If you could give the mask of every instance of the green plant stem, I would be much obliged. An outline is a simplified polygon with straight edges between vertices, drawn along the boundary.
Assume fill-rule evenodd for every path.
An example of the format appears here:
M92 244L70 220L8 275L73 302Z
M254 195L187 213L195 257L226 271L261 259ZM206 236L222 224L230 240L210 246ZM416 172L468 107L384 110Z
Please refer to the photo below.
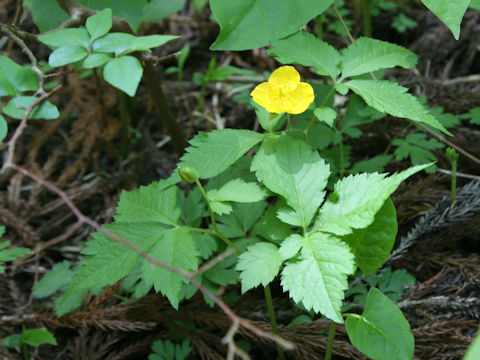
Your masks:
M278 337L278 331L273 303L273 302L270 289L268 283L264 288L264 292L270 320L271 325L273 334L277 335ZM276 347L279 357L280 360L285 360L285 356L282 347L277 343L275 343Z
M286 129L288 133L290 131L291 119L291 114L289 113L287 113L287 127Z
M316 17L317 36L321 41L323 38L323 30L324 16L325 15L321 14Z
M333 321L331 321L329 330L328 339L325 356L325 360L331 360L332 355L333 345L335 337L336 327L336 323Z
M452 165L451 184L451 203L453 203L455 201L456 197L456 186L457 168L457 163L456 161L452 161Z
M24 360L29 360L29 355L27 345L24 343L22 343L21 346L21 350Z
M340 158L340 170L339 172L340 178L343 178L345 170L344 157L344 153L343 140L342 138L339 144Z
M372 36L372 29L371 8L371 0L363 0L363 32L365 36L370 37Z
M320 106L320 107L324 107L330 98L335 92L335 87L333 86L327 94L323 100ZM316 118L314 115L305 129L304 132L306 137L314 124L316 120Z
M214 234L218 237L228 246L233 248L239 254L240 254L240 250L234 245L232 241L219 232L216 225L215 215L213 210L210 205L210 202L206 193L201 183L198 178L197 179L196 177L195 182L206 201L207 202L211 220L211 222Z

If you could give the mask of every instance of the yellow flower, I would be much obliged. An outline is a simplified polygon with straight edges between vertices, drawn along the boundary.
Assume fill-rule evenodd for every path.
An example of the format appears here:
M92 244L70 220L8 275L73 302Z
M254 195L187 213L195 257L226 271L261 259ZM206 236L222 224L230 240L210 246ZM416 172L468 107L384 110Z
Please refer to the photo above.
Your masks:
M254 101L266 109L269 113L280 113L284 112L292 114L298 114L303 113L314 100L314 92L312 87L308 83L300 82L300 75L293 66L282 66L273 72L269 78L268 82L264 82L256 86L250 95L252 96Z

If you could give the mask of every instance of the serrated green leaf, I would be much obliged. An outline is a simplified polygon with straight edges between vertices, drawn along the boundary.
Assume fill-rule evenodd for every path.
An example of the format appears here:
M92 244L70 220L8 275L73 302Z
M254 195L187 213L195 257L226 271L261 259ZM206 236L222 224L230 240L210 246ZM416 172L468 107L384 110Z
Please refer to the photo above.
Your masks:
M442 131L446 134L451 135L434 117L429 114L416 98L407 92L407 88L401 86L395 82L376 80L352 80L344 84L349 88L362 97L368 105L381 112L385 112L391 115L408 119L424 123Z
M305 142L285 136L274 139L269 139L264 142L254 158L251 169L256 172L257 177L267 188L283 197L287 203L293 210L289 219L290 224L307 228L325 195L324 190L330 174L329 166L320 157L317 152L312 151Z
M218 250L218 245L214 238L210 235L209 234L197 233L191 233L195 240L196 246L196 247L200 255L203 259L209 259L214 252Z
M74 46L74 45L83 47L85 49L89 48L90 41L90 37L87 30L84 28L69 28L67 29L62 29L57 31L44 34L38 36L38 40L53 49L55 49L64 46L67 44Z
M232 206L228 203L223 202L219 201L211 201L210 204L211 207L214 212L219 215L230 214L232 210Z
M437 16L450 30L454 36L457 41L459 39L461 22L471 0L445 0L441 1L435 0L422 0L425 6Z
M364 312L361 316L349 314L347 314L346 327L348 335L353 345L363 353L373 360L383 360L387 358L394 360L412 360L414 351L414 339L411 333L409 324L398 307L393 304L390 300L377 289L373 288L368 293Z
M207 197L212 201L232 201L246 203L253 202L257 202L264 199L266 196L266 192L260 186L255 183L248 183L242 180L237 178L228 182L219 189L214 189L207 192Z
M303 30L286 38L274 41L271 49L267 50L267 55L275 57L277 61L283 64L290 64L294 63L309 67L314 67L317 73L321 75L328 75L334 79L340 74L340 55L336 49L332 46L311 34Z
M417 55L405 48L395 44L371 38L361 37L342 51L341 65L342 69L342 79L387 68L398 66L405 68L411 68L415 66L417 61Z
M123 91L130 96L133 97L135 94L143 73L143 68L139 60L132 56L121 56L123 57L111 59L105 66L103 72L104 79L113 86Z
M10 242L8 241L4 241L0 242L0 263L1 263L14 260L25 255L29 254L31 251L30 249L22 247L18 247L5 249L3 248L10 246Z
M24 67L16 63L6 56L0 56L0 96L15 96L16 92L35 91L38 89L38 75L30 68Z
M102 66L112 59L113 58L109 55L102 53L94 53L88 56L87 56L83 62L83 67L88 69Z
M176 187L172 187L164 188L164 182L155 182L147 186L142 186L137 189L129 191L123 191L116 209L115 221L119 223L131 223L156 222L171 225L176 225L180 216L181 210L177 205Z
M5 226L0 226L0 237L2 237L5 233L6 229ZM3 243L0 243L0 251L2 248L1 244ZM6 246L8 246L7 244Z
M60 317L64 315L81 306L82 302L83 302L84 292L70 292L72 293L67 293L55 299L53 308L57 316Z
M2 109L5 114L13 118L22 119L25 114L25 109L31 105L39 99L33 96L20 96L14 98ZM48 101L44 101L39 105L37 105L29 115L29 119L41 119L50 120L58 118L59 114L57 107Z
M319 107L314 109L314 116L320 121L326 123L331 129L334 125L335 120L337 116L337 112L333 109L329 107Z
M238 160L242 155L264 138L264 135L253 131L246 130L226 129L212 131L208 133L201 132L197 135L189 142L191 146L186 149L186 153L181 157L179 167L189 167L193 169L198 173L199 177L204 179L213 177L219 174L225 170Z
M279 272L282 261L278 248L274 245L266 242L261 242L248 247L246 251L239 256L239 260L236 269L241 271L240 277L242 282L242 293L243 293L261 284L264 286L268 285L275 277Z
M382 207L385 202L400 184L404 180L428 166L429 164L412 167L402 172L391 175L374 173L371 174L365 173L347 176L339 181L334 185L334 191L328 198L320 210L315 226L322 231L332 233L338 235L347 235L353 232L353 229L360 229L365 228L373 222L376 214Z
M192 271L197 269L198 265L198 258L199 254L196 248L194 239L187 228L183 227L179 227L162 233L162 235L156 239L152 248L148 252L150 255L158 260L185 271ZM180 291L183 284L189 282L185 278L162 267L153 267L150 263L141 258L142 263L141 267L142 277L147 284L152 284L157 292L160 292L167 297L174 308L178 309Z
M49 65L53 67L58 67L75 62L81 60L86 57L88 53L86 49L80 46L76 45L68 45L57 48L50 55L48 61Z
M354 257L347 245L338 239L327 234L317 232L310 234L304 238L300 259L295 262L288 262L282 273L282 279L281 283L284 290L289 292L290 297L297 303L302 303L308 311L313 309L316 313L320 313L332 320L339 323L343 322L341 311L342 301L344 297L344 292L348 287L347 276L354 272Z
M48 331L44 329L32 329L25 331L22 335L22 342L29 345L37 347L38 346L45 344L57 345L57 342L53 335Z
M334 0L286 0L280 8L276 0L250 0L238 1L210 0L210 6L214 16L220 25L220 34L210 49L215 50L244 50L262 47L275 40L280 39L295 32L330 6Z
M4 117L0 114L0 143L4 140L7 135L8 131L8 125ZM0 236L1 238L1 233Z
M87 255L81 262L81 266L76 269L74 276L67 289L65 296L95 288L112 285L129 274L133 268L139 256L139 254L124 245L109 238L101 232L95 232L82 253ZM116 223L103 226L111 232L135 244L145 251L151 248L163 235L167 230L160 224L146 223Z
M62 262L57 264L47 273L42 277L38 283L34 285L32 293L34 297L39 299L47 297L52 295L62 288L64 286L70 283L73 276L73 272L70 268L71 265L69 261L66 260Z
M393 247L398 229L395 207L391 199L387 199L382 207L376 214L373 222L366 228L356 230L352 233L342 238L350 247L355 256L359 267L365 275L375 272L387 259Z
M303 244L303 237L297 234L293 234L289 236L283 241L279 250L282 260L286 260L291 258L297 255L297 254L300 250Z
M92 41L108 33L112 27L112 12L110 8L107 8L88 18L87 17L86 23L86 27L90 35L91 41Z

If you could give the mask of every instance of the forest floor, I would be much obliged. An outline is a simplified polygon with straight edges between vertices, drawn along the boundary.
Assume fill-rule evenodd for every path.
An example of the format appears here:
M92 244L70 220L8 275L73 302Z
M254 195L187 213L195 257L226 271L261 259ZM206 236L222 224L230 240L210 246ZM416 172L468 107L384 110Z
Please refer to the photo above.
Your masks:
M53 312L51 299L32 299L31 287L55 264L65 260L78 263L81 251L92 229L78 220L61 199L41 185L18 173L0 178L0 222L8 228L4 239L34 250L34 254L15 263L0 278L0 337L20 332L22 323L29 328L44 326L55 334L59 346L44 346L32 351L32 359L147 359L153 340L171 338L172 332L191 341L193 358L225 359L227 349L221 340L231 325L230 319L217 308L208 306L200 294L182 303L179 311L173 310L164 296L152 294L127 304L115 296L119 286L108 287L100 296L85 299L82 309L58 319ZM169 176L179 160L149 100L143 83L134 98L128 98L104 82L99 84L72 71L64 78L62 90L50 99L61 111L60 117L52 121L31 121L17 145L17 163L63 190L82 212L101 224L111 222L121 190L138 187ZM460 155L458 171L468 176L458 176L456 204L450 204L450 175L445 171L418 174L402 185L393 196L399 223L397 246L405 246L405 251L387 264L392 270L403 269L415 277L416 283L408 289L398 303L411 325L416 344L416 359L460 359L475 335L480 315L480 165L472 160ZM165 74L164 69L177 64L175 59L160 63L156 68L173 112L188 140L200 130L206 131L219 127L255 129L255 113L233 97L231 91L246 97L254 83L215 82L208 85L203 96L204 106L199 106L200 86L193 82L194 73L205 73L213 56L221 66L228 64L262 73L274 70L278 65L261 50L238 52L212 52L208 48L218 34L218 26L211 21L207 8L198 14L187 10L141 29L146 34L179 34L181 38L153 52L160 57L177 51L187 42L192 48L185 67L183 88L179 89L177 74ZM400 34L390 27L394 13L383 13L374 19L373 37L405 46L420 56L416 70L395 70L389 73L416 95L426 94L429 106L443 108L445 112L460 115L480 106L480 83L471 81L471 74L480 74L480 12L468 11L463 21L460 39L456 41L446 27L425 9L415 8L408 11L408 16L418 22L418 26ZM305 313L293 305L276 280L272 286L280 335L296 344L296 349L287 355L293 359L322 359L327 340L328 322L319 319L291 325L292 320ZM350 141L352 162L376 155L405 128L405 119L389 118L388 127L364 124L362 137ZM250 291L232 305L233 310L265 330L271 330L262 291ZM480 159L480 128L463 120L448 140ZM235 339L250 343L252 359L271 359L276 356L273 343L257 340L253 334L241 330ZM344 326L338 325L333 354L340 359L364 359L363 355L350 344ZM4 0L5 6L0 9L0 22L10 23L18 1ZM324 39L339 49L348 44L347 39L326 31ZM439 169L450 170L444 149L435 151ZM0 345L0 359L17 359L19 354ZM31 47L40 59L46 60L49 52L42 44ZM29 63L24 54L15 48L8 54L19 63ZM19 27L28 31L37 31L27 15ZM394 162L386 168L390 172L405 168L405 162ZM302 79L315 77L308 69L302 68ZM227 290L239 295L239 286ZM11 121L8 126L13 129L18 123ZM7 55L5 44L0 52ZM313 32L316 24L308 24Z

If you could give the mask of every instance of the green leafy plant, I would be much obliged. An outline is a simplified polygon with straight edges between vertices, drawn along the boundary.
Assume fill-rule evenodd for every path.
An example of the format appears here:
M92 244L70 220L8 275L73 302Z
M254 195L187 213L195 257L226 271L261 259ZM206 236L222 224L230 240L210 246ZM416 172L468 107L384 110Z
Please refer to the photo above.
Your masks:
M134 96L143 73L142 63L135 57L128 54L138 51L147 51L151 48L160 46L171 40L177 36L165 35L154 35L137 37L127 33L108 33L112 27L112 10L107 8L87 19L85 28L64 29L38 36L39 40L54 50L49 57L49 66L57 67L82 61L82 66L88 69L102 67L104 78L107 82L125 92L130 96Z
M81 305L84 293L97 294L102 288L121 282L125 298L139 298L152 291L163 294L176 310L199 289L211 305L218 304L235 321L228 336L229 350L234 349L233 336L241 322L219 298L220 288L240 283L242 293L263 286L273 333L278 335L269 284L278 278L282 288L298 307L331 320L326 359L331 358L336 323L346 322L347 335L357 348L372 359L413 359L414 342L409 323L391 300L399 300L404 285L414 282L406 273L387 269L378 277L367 277L382 268L393 247L397 231L396 211L390 196L409 177L432 166L430 150L440 147L436 141L426 140L424 134L411 134L393 141L397 160L409 156L416 166L391 174L372 171L384 167L393 155L378 156L350 168L349 147L344 144L344 136L357 137L362 135L361 125L381 119L387 114L408 120L447 135L453 122L428 109L396 81L382 80L382 70L394 67L413 68L418 58L407 48L363 36L340 51L307 31L298 29L327 10L335 1L289 0L281 10L271 0L249 0L234 2L211 0L210 5L214 16L220 25L220 34L211 48L215 50L244 50L270 45L267 54L283 65L252 91L252 104L262 131L224 129L198 133L190 142L176 169L169 178L121 194L112 223L101 226L90 220L96 230L84 249L80 266L73 269L68 261L58 264L35 285L33 296L40 298L63 292L55 301L54 309L60 317ZM134 53L148 51L175 38L168 35L135 36L127 33L111 33L114 14L123 14L134 31L145 20L153 19L148 12L165 14L179 9L185 1L176 1L168 8L159 1L122 1L87 18L85 27L63 29L40 35L39 40L51 48L49 66L56 67L72 64L84 69L101 69L106 81L131 96L135 95L144 67ZM0 58L12 71L0 73L0 95L13 97L2 111L9 116L25 119L28 109L31 116L58 116L45 99L22 94L40 89L35 71L24 68L5 57ZM446 24L456 38L468 1L424 2ZM348 278L358 270L370 287L370 292L350 290L358 301L366 300L363 314L343 313L342 304L348 290ZM192 351L188 341L175 346L169 341L153 344L151 359L183 359ZM57 343L48 332L33 329L4 339L2 343L26 349L25 344ZM217 67L213 57L206 74L195 75L202 88L201 102L208 82L222 80L245 71L231 66ZM301 82L299 74L291 64L303 65L324 80L323 84ZM333 95L349 96L345 114L334 106ZM7 249L0 252L8 262L20 253ZM0 135L5 134L6 122L0 117ZM35 179L34 175L10 164L14 169ZM279 358L284 359L283 349L278 345ZM94 1L93 8L104 7ZM39 3L31 0L32 9Z
M149 355L148 360L186 360L192 349L189 340L185 340L180 344L174 344L168 340L167 341L157 340L152 345L152 349L153 353Z
M57 345L57 342L54 336L47 330L40 328L27 330L23 327L22 333L8 336L2 339L0 343L10 348L21 348L24 360L28 360L30 358L27 346L28 345L36 347L46 344Z

